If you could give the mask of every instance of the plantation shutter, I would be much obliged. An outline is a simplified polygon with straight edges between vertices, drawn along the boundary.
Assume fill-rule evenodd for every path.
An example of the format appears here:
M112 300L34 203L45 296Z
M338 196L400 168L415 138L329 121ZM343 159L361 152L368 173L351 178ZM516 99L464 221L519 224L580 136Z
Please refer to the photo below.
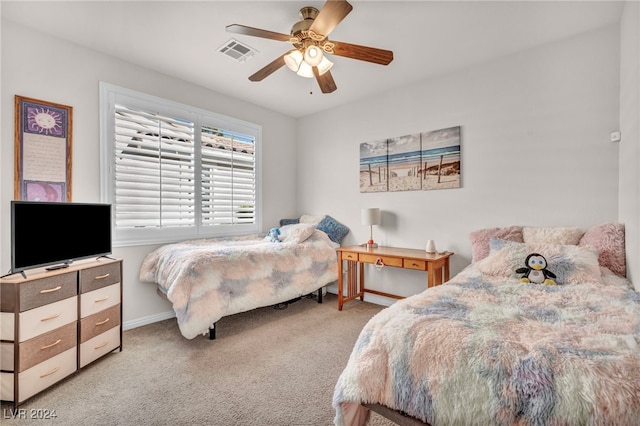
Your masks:
M254 234L261 232L261 126L209 111L101 82L100 89L101 200L112 205L114 247L146 244L161 244L192 239Z
M194 123L115 104L115 224L117 228L144 228L191 227L195 226L196 197L195 176Z
M256 209L256 178L255 137L244 135L210 126L202 126L201 131L201 197L202 209L201 222L203 226L255 223Z

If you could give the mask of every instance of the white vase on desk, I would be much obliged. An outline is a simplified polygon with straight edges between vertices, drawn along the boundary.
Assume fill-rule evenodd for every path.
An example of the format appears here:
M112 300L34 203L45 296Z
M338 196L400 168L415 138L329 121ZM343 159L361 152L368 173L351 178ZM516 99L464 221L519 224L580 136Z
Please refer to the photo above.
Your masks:
M426 252L432 254L436 253L436 246L434 240L428 240L426 244Z

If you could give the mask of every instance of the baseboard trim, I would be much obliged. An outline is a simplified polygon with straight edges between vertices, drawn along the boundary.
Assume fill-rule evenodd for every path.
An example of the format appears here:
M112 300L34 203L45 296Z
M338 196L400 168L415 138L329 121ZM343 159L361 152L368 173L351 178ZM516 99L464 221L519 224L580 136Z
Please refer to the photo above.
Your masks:
M175 312L171 311L169 311L162 313L129 321L123 322L123 330L128 330L147 325L175 317Z

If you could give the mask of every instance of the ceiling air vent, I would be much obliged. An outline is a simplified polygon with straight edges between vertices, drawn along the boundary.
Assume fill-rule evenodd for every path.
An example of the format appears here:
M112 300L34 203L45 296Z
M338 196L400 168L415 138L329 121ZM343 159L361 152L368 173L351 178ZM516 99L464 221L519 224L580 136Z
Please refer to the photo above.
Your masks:
M234 39L231 39L223 45L218 51L240 62L243 62L255 55L258 51L251 47Z

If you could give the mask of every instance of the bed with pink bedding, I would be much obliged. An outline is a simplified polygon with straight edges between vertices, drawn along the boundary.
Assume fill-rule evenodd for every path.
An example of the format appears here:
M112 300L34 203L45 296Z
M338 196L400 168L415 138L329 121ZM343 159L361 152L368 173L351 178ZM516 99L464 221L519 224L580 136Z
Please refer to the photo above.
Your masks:
M208 332L211 338L215 337L213 325L222 317L266 306L276 305L318 291L318 301L321 302L321 288L337 280L336 254L335 249L339 244L332 241L326 233L308 224L294 224L281 227L281 242L272 242L267 236L257 234L238 237L193 240L163 246L149 253L143 261L139 274L140 281L156 283L159 293L164 296L172 303L182 335L189 339Z
M555 241L547 236L542 238L488 238L485 253L447 283L399 301L374 316L363 329L337 382L333 399L336 425L365 425L371 409L403 424L460 425L640 425L640 295L624 276L623 234L620 242L620 225L607 225L606 233L581 232L576 241ZM530 253L543 254L547 268L555 277L551 284L524 282L522 273L517 273Z

